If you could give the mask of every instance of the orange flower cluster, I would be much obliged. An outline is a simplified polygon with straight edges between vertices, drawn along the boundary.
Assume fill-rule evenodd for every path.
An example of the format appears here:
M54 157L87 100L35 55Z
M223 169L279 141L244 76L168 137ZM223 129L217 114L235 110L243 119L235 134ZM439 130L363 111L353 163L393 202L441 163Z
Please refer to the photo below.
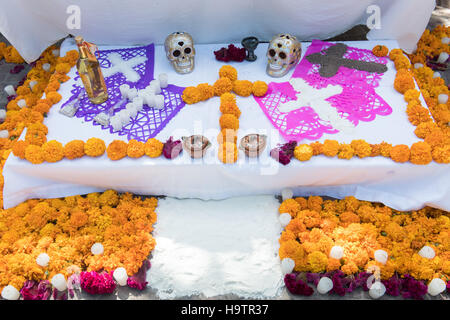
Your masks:
M231 93L224 93L220 98L221 102L220 109L222 115L219 120L221 131L218 137L219 147L218 158L224 163L232 163L236 162L238 157L237 138L237 131L239 128L239 119L241 112L236 103L236 96Z
M450 37L450 28L443 25L438 25L435 29L431 31L426 29L422 35L417 45L417 49L415 53L409 56L412 63L421 63L426 66L427 57L434 57L438 56L441 52L445 52L450 53L450 45L442 43L442 38L446 37Z
M83 271L111 271L119 267L124 267L129 275L136 273L155 246L155 241L151 235L156 218L157 199L153 198L142 199L128 194L119 195L114 191L110 190L101 194L95 193L85 196L75 196L62 199L40 200L29 200L12 209L0 210L0 292L5 285L11 285L20 290L26 280L38 281L52 278L56 273L61 273L68 277L77 269ZM40 253L47 253L50 258L48 267L40 267L35 260ZM91 246L98 242L103 244L105 251L102 255L92 255Z
M360 201L353 197L347 197L342 200L324 200L320 197L312 196L308 198L298 198L285 200L279 207L279 213L289 213L293 218L281 234L279 254L280 259L290 258L295 261L295 271L302 272L327 272L341 269L347 276L379 267L381 279L388 279L396 272L400 274L411 274L415 279L428 280L439 277L447 281L450 274L450 244L448 240L450 233L450 213L427 207L418 211L406 212L400 212L378 203ZM425 245L432 247L436 253L435 259L427 259L418 255L418 251ZM374 259L374 251L381 249L388 252L389 257L386 264L381 264ZM339 260L329 257L330 251L333 246L341 246L344 250L344 257Z
M185 103L189 104L193 104L210 99L214 96L221 96L232 91L233 91L240 96L247 97L252 94L259 97L265 95L268 89L268 85L262 81L256 81L253 83L247 80L238 80L238 74L236 69L228 64L220 68L219 73L219 78L212 87L206 83L200 84L196 87L188 87L183 91L182 98Z
M7 46L5 43L1 42L0 45L0 61L4 58L7 63L21 64L26 62L24 60L20 55L19 52L12 46Z
M379 57L384 57L388 55L389 51L389 50L386 46L382 45L377 45L372 49L372 53L376 56Z

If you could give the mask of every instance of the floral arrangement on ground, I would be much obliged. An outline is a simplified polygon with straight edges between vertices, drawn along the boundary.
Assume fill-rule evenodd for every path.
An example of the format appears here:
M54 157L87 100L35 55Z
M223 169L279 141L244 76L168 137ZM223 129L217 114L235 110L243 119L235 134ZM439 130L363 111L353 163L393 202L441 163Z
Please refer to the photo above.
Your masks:
M383 291L392 296L401 295L405 298L422 299L427 292L436 295L450 288L450 213L429 207L417 211L401 212L380 204L357 200L353 197L347 197L342 200L325 200L317 196L285 199L279 207L280 221L285 228L279 240L280 245L279 254L285 276L284 281L291 294L312 295L314 291L307 283L314 283L320 293L334 293L342 296L360 286L367 291L374 282L378 284L376 289ZM440 288L436 294L436 284Z

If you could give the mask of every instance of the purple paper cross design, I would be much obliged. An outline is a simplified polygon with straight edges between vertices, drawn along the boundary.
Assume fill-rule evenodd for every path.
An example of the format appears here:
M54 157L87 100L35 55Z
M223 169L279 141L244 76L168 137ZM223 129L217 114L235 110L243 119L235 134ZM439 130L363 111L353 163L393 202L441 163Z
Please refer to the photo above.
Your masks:
M74 78L75 82L71 91L72 95L61 107L61 109L74 100L80 98L79 107L75 115L77 118L81 118L95 126L100 126L97 122L93 121L98 114L113 107L116 113L125 108L127 102L123 102L121 106L117 106L118 102L121 101L121 95L119 87L123 84L128 84L130 88L143 89L148 86L154 78L154 44L141 47L107 50L98 51L98 60L105 75L105 81L107 88L109 99L105 102L98 105L92 104L87 96L79 75ZM140 141L145 142L149 139L155 137L185 105L181 97L184 88L172 85L162 89L161 93L164 97L164 109L159 109L151 108L146 105L132 120L119 131L115 131L111 126L101 126L102 130L108 130L113 134L117 134L120 136L127 136L128 140L134 139ZM119 57L131 70L127 71L127 76L123 74L123 68L118 68L116 61Z

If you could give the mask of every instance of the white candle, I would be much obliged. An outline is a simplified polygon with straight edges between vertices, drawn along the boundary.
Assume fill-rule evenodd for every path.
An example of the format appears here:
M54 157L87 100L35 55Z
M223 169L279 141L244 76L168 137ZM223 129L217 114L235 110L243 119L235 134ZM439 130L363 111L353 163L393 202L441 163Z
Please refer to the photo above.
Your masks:
M417 69L424 67L425 66L421 63L416 63L415 65L414 63L414 68Z
M443 37L441 40L442 44L449 44L450 42L450 38L448 37Z
M371 287L370 286L369 294L373 299L377 299L381 297L385 294L386 290L386 288L382 282L378 281L374 282L376 283L373 283Z
M291 199L293 197L293 193L292 189L286 188L281 191L282 201L284 201L288 199Z
M0 133L0 138L9 138L9 134L8 130L1 130Z
M440 63L444 63L448 60L449 56L449 54L445 52L444 52L440 53L440 54L437 61Z
M291 273L294 269L295 265L295 261L293 259L289 258L284 258L281 262L281 268L283 275Z
M44 71L49 72L51 67L52 66L48 63L46 63L42 65L43 70L46 70Z
M436 296L446 290L446 284L443 280L438 278L434 278L428 285L428 293L432 296Z
M4 121L6 118L6 110L1 109L0 112L0 121Z
M386 263L388 259L388 253L386 251L382 250L377 250L374 252L374 256L375 260L383 264L387 264Z
M59 291L65 291L67 288L67 282L63 274L59 273L54 276L53 277L51 280L51 284Z
M35 80L31 81L30 80L29 85L30 89L33 90L33 89L38 82Z
M325 294L329 292L333 287L333 282L330 278L326 277L322 277L319 282L317 286L317 289L320 294Z
M104 248L102 244L100 243L94 243L91 248L91 250L92 254L97 255L103 254L104 250Z
M5 86L4 90L7 94L8 96L12 96L16 95L16 92L13 86L12 85L9 85Z
M159 80L161 89L162 88L166 88L168 85L168 75L165 73L163 73L159 75Z
M435 257L435 253L434 249L428 246L424 246L419 252L418 254L423 257L429 259L433 259Z
M435 78L441 77L441 74L440 73L436 71L435 73L434 71L433 78Z
M50 258L47 253L40 253L36 259L37 264L42 267L46 267L48 265Z
M21 108L23 108L27 106L26 101L24 99L20 99L17 103L17 105Z
M125 268L121 267L118 268L113 271L113 276L114 278L120 286L125 286L127 283L128 276L126 271Z
M329 256L334 259L340 260L344 255L344 249L340 246L333 246L330 251Z
M1 294L2 298L6 299L7 300L18 300L20 296L20 294L18 290L14 287L10 285L4 287Z
M446 104L448 100L448 98L449 98L447 94L439 94L438 97L438 103L441 104Z
M114 131L118 131L122 130L123 126L122 122L119 116L115 116L110 119L110 124L112 127Z
M164 107L164 96L162 95L156 95L155 98L155 108L158 109L163 109Z
M60 50L58 49L54 49L56 50L52 50L52 55L53 53L54 57L59 57L60 55Z
M291 216L289 213L282 213L284 214L280 214L279 219L281 225L284 229L290 222L292 217Z

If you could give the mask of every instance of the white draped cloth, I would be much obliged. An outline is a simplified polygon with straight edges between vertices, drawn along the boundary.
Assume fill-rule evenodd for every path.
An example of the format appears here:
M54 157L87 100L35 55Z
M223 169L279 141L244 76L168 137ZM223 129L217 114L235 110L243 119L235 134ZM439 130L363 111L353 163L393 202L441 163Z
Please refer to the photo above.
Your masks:
M376 27L369 32L368 38L372 40L389 39L396 39L401 47L409 53L413 50L428 22L435 5L435 0L255 0L231 0L223 1L201 0L171 0L159 1L137 0L118 1L106 0L32 0L0 0L0 31L18 50L27 62L35 61L48 46L69 34L84 36L86 40L101 45L134 45L150 43L162 44L166 36L175 31L186 31L192 35L196 43L224 43L237 42L249 35L254 35L263 40L270 40L276 33L287 32L297 36L300 40L325 39L339 34L358 24L368 24ZM381 20L374 20L379 13ZM373 9L373 4L379 7Z
M237 164L224 165L217 158L218 144L216 138L219 131L219 98L184 107L157 136L160 141L165 141L171 136L178 138L195 134L203 134L213 143L204 159L192 160L185 151L176 160L168 160L163 157L152 159L146 156L139 159L125 158L119 161L110 161L106 155L99 158L85 158L35 165L10 155L3 170L5 182L3 194L5 208L12 207L27 199L61 197L113 189L141 194L165 195L180 198L221 199L237 196L271 194L279 194L282 189L288 187L293 188L296 195L325 195L338 198L353 195L362 200L381 202L398 210L408 210L417 209L427 205L450 210L450 165L434 163L422 166L408 163L400 164L382 157L345 160L317 156L304 163L293 159L288 166L283 166L269 156L269 150L284 141L264 114L253 97L238 98L237 103L242 112L238 140L250 133L268 134L268 146L259 159L249 161L241 150ZM395 70L393 62L388 61L388 69L375 91L394 109L390 116L378 116L374 122L361 122L353 132L324 135L321 140L334 139L345 144L355 139L363 139L372 144L385 142L410 145L420 140L414 134L415 127L408 122L404 97L393 89ZM60 107L70 97L75 71L74 67L69 75L72 79L62 85L59 91L63 97L60 103L53 106L44 122L49 127L48 140L57 140L64 144L75 139L87 140L92 137L102 138L107 145L114 139L126 140L125 136L119 136L77 118L67 118L59 113ZM176 75L167 59L162 46L155 46L155 76L161 73L168 73L170 84L186 87L207 82L211 84L217 80L219 68L225 64L215 60L212 52L225 45L196 45L196 68L190 75ZM262 44L256 49L257 61L251 62L234 63L240 79L284 82L290 79L292 71L282 78L271 78L265 73L267 44ZM348 45L370 50L377 44L384 44L391 49L399 46L396 41L365 41L348 43ZM62 54L76 47L73 43L67 40L62 45ZM307 51L308 43L302 43L303 54ZM117 47L100 47L100 49L112 49Z

